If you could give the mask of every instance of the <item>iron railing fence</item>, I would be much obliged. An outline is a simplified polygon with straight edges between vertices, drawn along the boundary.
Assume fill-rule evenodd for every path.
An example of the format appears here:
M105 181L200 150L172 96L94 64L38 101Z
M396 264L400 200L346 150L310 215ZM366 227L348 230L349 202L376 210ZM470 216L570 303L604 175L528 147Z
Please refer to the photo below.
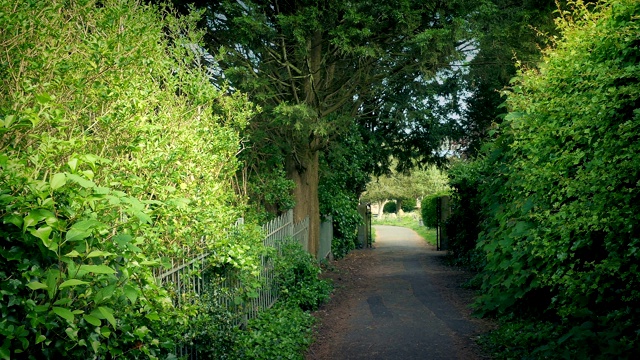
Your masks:
M154 274L163 287L171 291L175 306L182 306L185 302L198 301L214 301L216 306L221 306L234 313L235 325L245 324L248 320L256 317L259 312L272 306L277 300L279 295L275 277L273 259L267 256L262 256L259 280L262 285L258 291L257 297L253 298L244 306L240 306L236 303L235 298L243 284L232 271L228 271L222 276L213 274L206 270L209 257L215 255L215 252L208 252L184 262L176 264L169 270L159 271ZM294 223L293 213L291 209L290 211L262 226L265 233L263 244L268 247L279 249L284 244L289 241L298 241L306 251L308 247L309 225L309 217L298 223ZM186 337L183 345L176 349L177 356L189 359L197 359L195 348Z

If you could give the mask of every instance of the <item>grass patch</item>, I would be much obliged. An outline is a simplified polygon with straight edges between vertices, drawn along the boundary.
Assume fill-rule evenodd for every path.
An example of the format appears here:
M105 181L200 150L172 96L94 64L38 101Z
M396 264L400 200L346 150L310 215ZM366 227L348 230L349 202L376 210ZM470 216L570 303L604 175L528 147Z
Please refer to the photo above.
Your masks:
M409 228L415 231L430 244L435 245L436 243L436 232L435 228L428 228L419 224L420 215L416 212L406 213L401 217L393 218L386 216L382 219L372 218L372 225L386 225L404 227Z

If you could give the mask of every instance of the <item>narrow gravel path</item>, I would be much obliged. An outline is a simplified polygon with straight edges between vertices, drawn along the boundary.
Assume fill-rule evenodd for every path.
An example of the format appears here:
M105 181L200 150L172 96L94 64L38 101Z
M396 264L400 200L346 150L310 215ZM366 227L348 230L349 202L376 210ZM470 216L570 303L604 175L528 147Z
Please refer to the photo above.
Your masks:
M472 300L472 293L459 286L472 275L459 269L451 268L443 264L444 252L438 252L410 229L390 226L375 226L377 235L374 249L357 250L344 259L333 263L332 277L338 287L334 296L327 306L316 313L321 323L317 331L317 340L307 355L307 359L478 359L486 358L472 339L491 326L486 323L469 317L468 303Z

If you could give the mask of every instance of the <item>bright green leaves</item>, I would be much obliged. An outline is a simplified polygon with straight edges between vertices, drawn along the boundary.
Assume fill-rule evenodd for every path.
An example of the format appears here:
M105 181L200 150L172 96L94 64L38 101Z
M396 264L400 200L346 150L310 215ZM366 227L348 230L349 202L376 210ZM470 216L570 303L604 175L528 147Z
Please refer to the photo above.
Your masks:
M524 352L541 357L554 357L558 348L565 350L565 357L580 358L587 354L596 357L634 357L640 341L636 336L625 338L640 319L637 310L640 282L637 266L637 225L640 220L638 177L640 173L640 119L635 111L640 93L640 67L623 60L637 49L640 27L636 21L615 21L612 8L625 13L615 15L628 19L640 17L640 4L636 0L602 2L590 11L581 4L575 4L577 13L558 22L563 34L555 49L547 49L541 71L522 71L508 93L507 106L510 110L499 130L497 140L490 145L482 181L484 203L488 216L480 246L486 253L483 293L477 304L480 312L493 312L531 319L560 319L553 322L557 329L546 333L549 343L536 342L537 349L529 348ZM635 312L625 321L610 319L632 308ZM508 341L519 341L530 333L513 335Z
M33 290L43 289L47 289L48 287L48 286L42 283L35 281L27 284L28 287Z
M52 190L56 190L60 188L66 184L66 175L63 173L58 173L53 176L52 177L50 181L50 186Z
M97 6L85 1L68 3L0 0L0 43L8 44L0 72L0 179L0 238L6 240L0 253L0 276L9 280L0 282L2 324L0 328L2 358L75 358L134 357L167 358L186 323L186 313L173 307L166 291L158 286L151 270L157 266L156 258L174 259L183 256L185 247L195 252L208 247L237 218L240 209L230 181L237 171L238 130L245 126L255 109L241 93L231 97L211 84L208 75L193 67L199 35L194 33L196 14L175 19L170 10L140 5L135 1L106 1Z
M53 306L55 307L52 308L53 313L68 321L69 322L73 322L75 317L74 316L73 312L72 312L66 308L58 307Z
M99 228L104 227L104 225L98 221L91 219L89 220L83 220L73 224L67 232L65 236L65 240L70 242L82 240L90 236L93 231Z
M100 319L92 315L83 314L83 319L93 326L101 326L101 322Z
M73 286L88 284L89 284L89 282L76 279L71 279L66 281L65 281L59 285L59 289L62 289L66 287Z
M84 188L95 188L96 184L95 183L80 176L75 174L67 173L66 176L69 180L79 185Z
M25 230L34 226L44 220L49 224L56 221L56 217L51 211L44 209L38 209L31 211L28 215L24 217L23 222L23 229Z
M77 271L81 274L89 273L98 274L114 274L115 270L110 267L106 265L81 265Z
M116 326L116 321L114 317L114 312L111 308L105 307L98 307L98 311L100 315L101 316L97 316L97 313L93 312L97 318L106 319L112 326L114 329Z

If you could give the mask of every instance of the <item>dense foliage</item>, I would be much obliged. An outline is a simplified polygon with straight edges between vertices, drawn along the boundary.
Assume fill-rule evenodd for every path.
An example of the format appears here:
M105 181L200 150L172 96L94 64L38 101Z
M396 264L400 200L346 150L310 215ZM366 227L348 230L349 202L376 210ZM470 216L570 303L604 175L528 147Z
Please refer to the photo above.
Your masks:
M207 51L216 57L209 62L215 68L214 75L229 81L233 88L242 91L264 110L251 123L246 133L247 151L242 155L246 165L247 197L275 212L291 203L269 200L263 191L284 189L283 174L294 183L294 215L298 221L310 217L310 251L315 252L319 240L320 205L319 194L321 173L320 164L321 153L330 157L345 144L340 141L341 134L350 133L356 127L369 151L367 155L380 170L388 169L390 153L398 153L405 165L413 165L415 158L430 160L440 158L438 150L448 128L434 115L430 104L438 104L436 93L441 84L433 79L441 69L448 67L451 61L464 58L458 46L470 36L465 18L473 8L468 1L446 1L386 0L373 3L367 0L349 1L307 1L280 2L271 0L172 0L179 8L187 12L192 4L206 12L201 24L207 31ZM354 205L359 194L332 187L331 192ZM370 168L355 169L369 173Z
M438 211L438 200L441 196L448 195L448 192L440 192L425 196L421 202L421 207L420 211L424 226L428 227L433 229L437 227L438 223L437 215Z
M453 163L449 170L450 185L452 189L450 201L450 214L445 224L448 240L448 249L453 263L466 266L472 269L479 269L485 264L483 252L476 248L481 225L485 217L481 202L482 196L481 192L484 187L483 178L485 174L482 161L469 162L463 161L458 161Z
M396 213L397 211L397 205L396 201L390 201L386 203L385 203L383 207L383 213L387 214L388 213Z
M275 277L279 295L277 302L270 308L260 312L257 317L249 320L244 329L233 325L234 315L229 313L213 318L207 325L214 328L201 338L195 341L200 355L216 359L303 359L303 353L312 341L312 326L315 321L309 311L317 309L320 304L327 300L332 289L331 284L318 278L320 269L315 259L298 244L284 242L273 256Z
M235 268L247 278L255 274L258 265L256 236L237 236L233 241L222 235L242 212L231 188L231 178L237 169L238 133L252 112L251 107L240 95L230 96L211 85L207 76L193 65L200 35L194 30L197 13L178 19L167 10L141 5L134 1L85 1L57 2L1 0L0 7L2 58L0 65L0 210L2 247L0 251L1 296L0 307L0 357L73 358L99 357L168 357L195 310L190 305L175 309L167 291L158 286L151 270L167 260L188 258L191 253L215 248L222 256L213 260L220 266Z
M563 36L554 49L546 51L540 70L522 70L508 93L507 105L509 113L499 128L499 135L489 148L482 192L488 216L479 247L486 255L481 296L476 309L483 314L497 314L513 320L500 333L509 357L554 358L637 358L640 354L640 336L637 325L640 320L640 279L638 268L640 261L640 194L638 186L640 175L640 64L640 3L633 0L604 1L590 12L581 2L576 2L574 12L563 12L558 24Z
M320 212L325 216L331 216L334 228L331 253L337 258L341 258L356 247L357 235L357 229L363 220L357 209L359 202L359 195L364 189L368 181L373 159L369 156L370 150L363 142L360 129L357 125L353 124L350 130L341 135L334 140L332 152L322 153L320 157L320 171L319 192Z
M516 74L517 63L531 68L535 67L541 56L541 49L549 44L551 36L558 34L554 21L558 5L563 6L568 2L564 0L479 0L478 11L471 19L476 35L472 58L467 65L458 69L458 86L455 91L462 91L461 96L465 98L463 110L461 109L460 136L457 140L462 146L465 154L472 156L480 151L482 144L491 138L491 129L493 124L501 122L508 109L500 106L504 101L500 92Z

